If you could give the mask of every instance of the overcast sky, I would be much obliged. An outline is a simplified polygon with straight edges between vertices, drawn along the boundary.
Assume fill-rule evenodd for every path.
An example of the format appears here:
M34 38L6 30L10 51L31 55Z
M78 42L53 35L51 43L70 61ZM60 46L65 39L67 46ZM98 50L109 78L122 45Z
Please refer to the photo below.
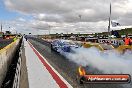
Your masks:
M118 22L122 25L119 27L112 28L112 29L116 30L126 27L131 27L132 23L132 0L0 0L0 19L3 24L3 29L6 30L10 30L14 32L28 33L30 32L34 34L44 34L49 33L49 28L51 33L62 33L60 32L67 33L72 33L70 32L77 33L85 33L98 32L107 31L108 25L109 12L110 6L110 1L112 5L112 13L111 20Z

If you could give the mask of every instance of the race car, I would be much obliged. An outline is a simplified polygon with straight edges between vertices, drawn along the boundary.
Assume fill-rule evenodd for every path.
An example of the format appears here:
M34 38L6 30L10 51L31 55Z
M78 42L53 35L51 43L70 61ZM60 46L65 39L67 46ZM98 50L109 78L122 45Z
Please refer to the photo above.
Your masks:
M76 48L80 47L73 42L69 40L55 40L53 41L52 41L51 45L51 49L57 52L62 52L60 51L67 52L71 52L71 48Z

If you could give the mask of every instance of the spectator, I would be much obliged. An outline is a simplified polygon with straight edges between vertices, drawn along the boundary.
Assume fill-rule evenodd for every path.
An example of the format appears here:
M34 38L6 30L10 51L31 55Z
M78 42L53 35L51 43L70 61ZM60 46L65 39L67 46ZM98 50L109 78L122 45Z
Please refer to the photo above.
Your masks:
M128 36L127 34L124 40L126 46L127 45L131 45L132 41Z

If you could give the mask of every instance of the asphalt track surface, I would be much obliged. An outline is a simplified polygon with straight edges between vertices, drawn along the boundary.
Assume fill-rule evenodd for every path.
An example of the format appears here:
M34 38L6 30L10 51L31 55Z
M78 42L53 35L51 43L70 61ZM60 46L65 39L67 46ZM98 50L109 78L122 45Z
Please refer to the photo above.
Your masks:
M55 52L51 50L50 45L51 44L41 39L35 38L31 38L29 39L28 39L30 43L32 43L35 48L41 53L54 68L73 86L73 88L132 88L132 86L127 86L127 84L123 85L125 84L85 84L81 85L77 82L76 78L78 73L77 70L79 66L80 65L78 65L75 63L71 61L70 61L63 56L58 53ZM101 72L91 67L87 67L86 70L87 68L87 72L96 74L97 73L101 73Z
M6 46L12 42L13 42L13 39L0 39L0 49L4 48Z

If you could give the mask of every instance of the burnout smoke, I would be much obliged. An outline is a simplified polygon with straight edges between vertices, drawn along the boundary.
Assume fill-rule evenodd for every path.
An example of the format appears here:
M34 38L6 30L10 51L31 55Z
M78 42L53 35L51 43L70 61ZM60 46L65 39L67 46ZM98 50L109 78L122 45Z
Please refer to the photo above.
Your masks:
M119 73L128 74L132 74L132 68L131 70L132 64L132 54L129 53L131 52L126 52L126 53L122 55L117 52L113 50L111 52L111 50L106 52L102 52L97 49L93 47L91 48L82 48L74 49L72 50L76 53L63 53L69 60L74 62L80 65L85 66L90 66L99 70L100 71L102 71L104 73L112 73L121 74Z

